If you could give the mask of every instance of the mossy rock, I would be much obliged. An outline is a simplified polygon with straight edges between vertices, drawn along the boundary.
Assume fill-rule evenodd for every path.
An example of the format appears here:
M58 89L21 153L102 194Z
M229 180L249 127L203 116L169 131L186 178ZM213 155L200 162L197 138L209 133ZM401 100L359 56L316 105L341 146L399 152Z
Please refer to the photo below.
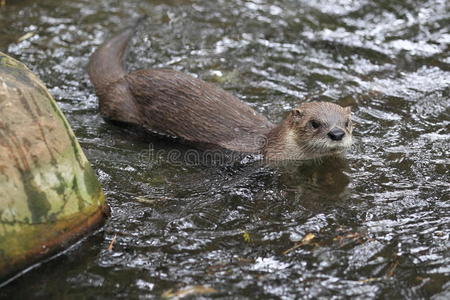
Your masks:
M78 238L101 224L108 211L101 187L90 165L82 151L67 121L43 83L23 64L0 52L0 279L4 279L73 243Z

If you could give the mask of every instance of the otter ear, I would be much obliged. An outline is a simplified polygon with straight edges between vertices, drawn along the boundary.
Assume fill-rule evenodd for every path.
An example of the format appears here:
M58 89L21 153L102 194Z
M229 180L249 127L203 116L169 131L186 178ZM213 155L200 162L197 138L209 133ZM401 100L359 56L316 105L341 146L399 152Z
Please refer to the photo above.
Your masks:
M351 106L346 106L345 108L344 106L344 110L347 114L351 114Z
M295 108L292 112L293 117L297 119L300 119L304 116L304 112L297 108Z

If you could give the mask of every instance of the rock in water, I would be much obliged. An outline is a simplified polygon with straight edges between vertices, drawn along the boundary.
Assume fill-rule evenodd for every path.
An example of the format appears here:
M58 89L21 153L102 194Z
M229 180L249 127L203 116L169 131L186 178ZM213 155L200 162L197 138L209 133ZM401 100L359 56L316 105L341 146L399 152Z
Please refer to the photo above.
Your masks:
M0 279L4 279L69 245L84 234L102 224L108 210L101 187L90 165L80 147L67 121L43 83L23 64L0 52Z

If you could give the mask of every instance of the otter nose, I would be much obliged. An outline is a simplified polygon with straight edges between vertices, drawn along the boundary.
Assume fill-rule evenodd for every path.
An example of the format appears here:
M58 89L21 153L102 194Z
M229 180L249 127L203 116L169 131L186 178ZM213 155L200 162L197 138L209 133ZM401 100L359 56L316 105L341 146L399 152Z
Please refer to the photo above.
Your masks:
M342 129L336 128L334 128L328 132L328 136L329 136L331 140L338 141L342 140L343 136L344 138L345 133Z

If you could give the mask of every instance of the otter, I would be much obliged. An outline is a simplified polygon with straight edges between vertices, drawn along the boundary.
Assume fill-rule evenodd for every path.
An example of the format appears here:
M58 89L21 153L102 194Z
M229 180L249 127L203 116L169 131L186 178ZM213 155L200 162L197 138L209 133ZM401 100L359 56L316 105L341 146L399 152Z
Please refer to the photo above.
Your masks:
M98 48L89 59L88 72L99 100L99 110L105 120L136 125L154 133L178 138L203 148L218 148L245 153L262 154L267 160L305 160L340 154L351 146L352 132L351 112L350 107L342 107L336 104L325 102L314 102L304 103L293 109L280 124L274 125L268 119L234 96L219 87L178 71L167 69L156 69L140 70L128 73L124 67L124 57L128 44L136 29L136 25L126 29Z

